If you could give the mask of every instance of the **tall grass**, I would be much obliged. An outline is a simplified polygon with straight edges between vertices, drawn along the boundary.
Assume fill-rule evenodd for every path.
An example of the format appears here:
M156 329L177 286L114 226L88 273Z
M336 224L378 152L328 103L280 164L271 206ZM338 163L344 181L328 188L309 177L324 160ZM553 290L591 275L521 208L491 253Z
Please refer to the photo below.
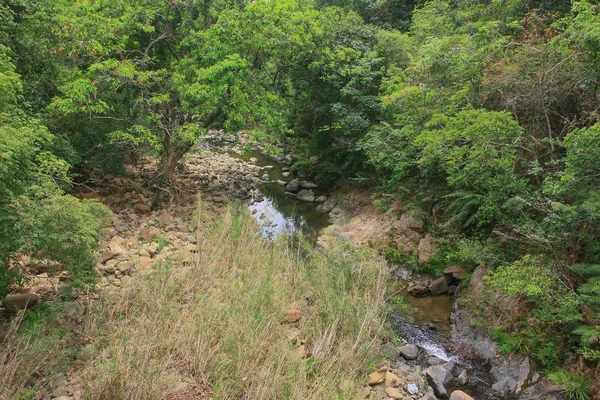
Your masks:
M198 252L190 263L166 265L148 277L134 277L130 284L99 301L84 333L94 339L94 351L81 371L85 397L91 399L162 399L179 381L210 388L216 399L353 399L368 373L379 360L378 351L382 334L385 287L384 264L372 255L354 252L339 247L329 256L303 243L284 240L266 245L257 234L255 226L245 211L232 210L210 226L198 231ZM285 308L301 309L303 315L299 323L282 323Z

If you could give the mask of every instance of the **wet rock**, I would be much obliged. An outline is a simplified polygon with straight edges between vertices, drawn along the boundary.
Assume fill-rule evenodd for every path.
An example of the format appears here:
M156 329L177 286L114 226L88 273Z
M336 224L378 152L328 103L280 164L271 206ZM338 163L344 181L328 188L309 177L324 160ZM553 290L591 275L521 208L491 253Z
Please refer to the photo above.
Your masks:
M294 192L298 191L299 187L299 183L298 179L294 179L287 183L286 187L286 191L290 192Z
M420 240L418 245L419 259L419 263L422 265L426 263L430 258L436 248L436 245L432 235L428 233L424 238Z
M434 391L435 395L439 397L447 397L448 395L445 385L448 382L453 379L452 374L441 365L436 365L428 368L425 372L427 381Z
M435 356L430 356L427 360L427 365L430 366L442 364L444 363L444 360L441 359Z
M407 290L409 294L416 295L423 295L429 293L429 287L423 283L419 282L410 282Z
M459 374L457 379L460 384L464 386L465 385L469 382L468 370L466 369L465 369Z
M523 390L531 372L530 363L528 357L515 356L511 358L503 357L492 361L492 367L490 371L496 382L492 385L492 389L505 396L514 394L518 394Z
M134 206L134 210L137 214L142 215L147 215L151 214L151 209L148 205L141 203L139 203Z
M8 311L13 312L34 307L40 300L40 296L36 294L32 293L27 293L25 294L18 294L10 295L6 296L2 302L2 306Z
M301 201L308 202L313 202L315 201L315 197L314 193L310 190L301 190L296 196L297 199Z
M452 296L453 295L455 294L458 288L457 286L451 285L453 286L449 286L447 293L447 294Z
M460 390L457 390L453 391L450 397L450 400L474 400L474 398L464 392Z
M449 287L447 281L445 277L441 277L431 282L428 288L432 295L439 295L447 292Z
M398 349L399 355L408 360L413 360L417 358L419 353L419 349L416 345L412 344L409 344Z

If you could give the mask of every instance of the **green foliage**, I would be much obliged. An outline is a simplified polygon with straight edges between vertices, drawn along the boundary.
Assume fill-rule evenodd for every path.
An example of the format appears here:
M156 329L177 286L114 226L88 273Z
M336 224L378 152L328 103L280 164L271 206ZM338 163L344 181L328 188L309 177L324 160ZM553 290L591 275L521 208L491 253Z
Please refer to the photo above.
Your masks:
M565 393L569 399L576 400L588 400L590 397L590 390L592 383L584 373L580 372L568 372L564 370L557 370L548 374L548 379L553 383L565 386Z

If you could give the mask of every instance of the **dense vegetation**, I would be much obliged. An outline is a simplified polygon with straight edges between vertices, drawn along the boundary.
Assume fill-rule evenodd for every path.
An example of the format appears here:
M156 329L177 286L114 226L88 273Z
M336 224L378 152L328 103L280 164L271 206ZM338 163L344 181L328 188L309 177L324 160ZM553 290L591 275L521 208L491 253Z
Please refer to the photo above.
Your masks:
M261 142L294 147L294 170L313 174L320 183L330 186L342 178L380 188L379 205L398 199L423 213L439 239L439 248L428 268L435 272L456 263L472 269L483 264L493 269L486 282L495 295L487 316L500 316L495 333L504 350L531 352L546 368L560 365L568 355L578 351L591 360L599 361L600 237L600 18L596 1L399 1L244 1L154 0L141 2L120 0L5 0L0 7L0 227L0 296L20 277L14 265L17 255L43 253L78 274L91 269L101 207L63 194L70 184L121 170L123 159L134 159L141 150L164 160L157 180L170 179L180 159L207 129L219 126L231 132L244 129ZM60 221L62 229L48 229Z

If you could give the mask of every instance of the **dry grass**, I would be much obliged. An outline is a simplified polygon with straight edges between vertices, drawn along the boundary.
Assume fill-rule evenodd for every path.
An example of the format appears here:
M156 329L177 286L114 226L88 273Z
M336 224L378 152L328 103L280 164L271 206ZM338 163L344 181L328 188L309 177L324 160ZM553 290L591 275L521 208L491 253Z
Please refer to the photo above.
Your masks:
M181 381L204 394L209 388L214 399L354 399L368 373L380 359L378 352L383 333L385 281L384 264L371 254L361 254L340 248L327 256L307 245L283 241L267 245L262 242L246 212L234 210L198 232L198 251L192 262L168 264L148 277L134 277L128 285L97 302L83 330L93 341L84 364L79 370L86 399L165 399ZM298 324L282 324L284 308L302 309L303 316Z

